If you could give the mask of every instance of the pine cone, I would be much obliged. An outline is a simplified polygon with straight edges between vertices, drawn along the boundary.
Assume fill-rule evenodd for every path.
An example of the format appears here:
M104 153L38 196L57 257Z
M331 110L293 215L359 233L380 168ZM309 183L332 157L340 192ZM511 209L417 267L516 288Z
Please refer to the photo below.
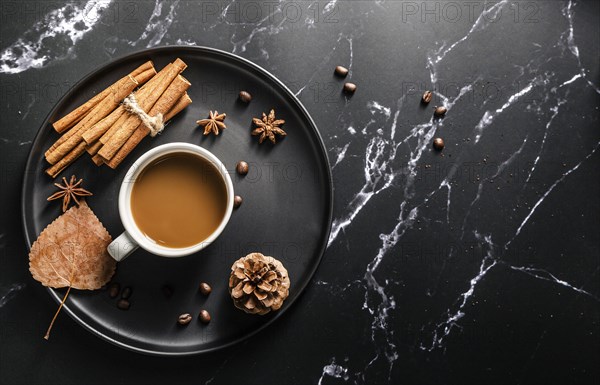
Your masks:
M239 259L232 265L229 281L229 291L235 306L247 313L263 315L281 308L284 301L288 296L289 292L290 282L287 271L280 261L272 257L265 256L260 253L251 253L246 256Z

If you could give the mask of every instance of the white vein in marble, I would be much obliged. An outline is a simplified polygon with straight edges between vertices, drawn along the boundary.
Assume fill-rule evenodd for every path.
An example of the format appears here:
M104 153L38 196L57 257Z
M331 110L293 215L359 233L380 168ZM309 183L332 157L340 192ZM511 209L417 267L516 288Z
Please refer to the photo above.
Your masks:
M451 191L452 187L450 183L448 182L448 178L447 178L442 181L441 186L441 187L445 187L447 188L447 192L446 213L446 223L449 224L450 222L450 215L451 195Z
M444 43L437 52L433 60L429 60L430 65L434 65L437 64L445 58L447 54L451 52L454 48L468 39L473 32L485 30L484 29L489 25L494 23L502 9L502 7L509 1L503 0L494 4L488 8L484 7L484 9L477 18L466 35L446 48ZM437 82L432 79L432 84Z
M544 269L522 266L518 266L508 265L511 269L527 274L536 278L554 283L563 286L590 297L599 302L600 302L600 298L597 296L587 291L573 285L563 280L558 278L553 274Z
M410 148L410 157L402 172L412 174L421 158L421 145L429 145L437 123L432 121L415 125L404 139L395 142L396 127L388 124L393 113L396 122L400 107L396 111L379 103L369 103L373 118L365 124L360 132L364 135L374 127L377 134L367 143L365 163L365 183L358 193L351 199L347 212L334 220L329 245L351 224L361 210L366 207L373 196L391 186L398 168L392 165L399 145L408 144L416 139L417 143ZM398 355L391 327L388 323L389 313L395 309L394 297L386 290L387 280L377 279L375 273L386 254L392 249L418 216L418 208L436 192L443 188L447 189L446 222L450 224L451 190L452 171L433 192L427 194L423 202L410 204L413 197L410 193L411 179L407 178L397 224L391 232L380 236L382 243L374 259L368 264L364 278L366 285L364 309L373 315L372 328L372 340L375 351L374 356L367 368L382 357L386 357L390 372ZM505 265L515 271L520 271L538 279L546 280L589 296L597 300L596 296L568 282L545 270L534 267L513 266L494 257L495 250L508 247L512 241L520 232L538 207L554 188L596 152L597 147L574 167L563 174L539 199L518 227L512 239L499 248L492 241L492 234L482 236L475 230L475 236L488 249L476 275L470 279L466 291L460 294L454 305L449 308L442 321L436 324L430 344L420 344L423 350L429 351L443 346L445 338L456 328L460 328L458 321L465 316L466 305L475 293L477 287L490 271L499 265ZM537 86L552 94L542 102L547 104L552 97L555 105L535 110L528 105L524 110L536 112L541 116L549 111L549 117L545 123L545 129L536 157L527 177L527 182L538 166L551 127L568 95L559 95L558 90L586 77L579 60L578 72L568 79L550 89L550 83L556 78L552 72L536 76L510 96L497 109L486 111L475 128L475 145L480 140L486 128L494 124L496 118L513 106ZM465 36L449 46L444 44L426 59L434 91L438 79L437 64L473 34L493 25L486 20L495 19L507 1L501 1L493 5L481 14ZM501 163L492 178L496 178L521 157L530 138L527 134L519 146ZM574 42L572 27L572 4L570 1L565 14L569 19L570 33L566 35L569 51L579 59L579 51ZM373 183L372 176L377 174L382 170L392 171L392 176L387 179L388 183ZM451 107L456 100L451 101L436 90L436 94L444 104ZM483 186L482 182L470 207L481 197ZM346 130L354 136L358 131L354 122ZM391 133L389 140L382 137L386 131ZM536 72L528 64L527 69L532 73ZM589 85L598 91L594 84L588 81ZM466 92L473 88L462 88ZM521 76L525 75L524 66ZM462 240L465 229L463 224ZM375 162L369 162L372 156ZM482 79L477 79L471 86Z
M598 143L595 147L590 153L586 155L584 159L579 162L573 167L568 170L547 189L533 206L529 212L521 223L518 227L514 235L506 244L504 247L506 250L514 240L521 232L523 228L537 209L554 189L558 185L565 180L565 178L575 171L599 149L600 143Z
M462 294L463 301L456 312L449 316L447 320L440 325L444 326L442 337L438 337L438 328L434 333L433 343L429 350L442 345L443 338L449 334L458 318L462 317L466 297L471 296L476 285L483 278L490 268L496 265L496 260L491 261L484 258L478 275L471 280L471 285L468 291ZM581 65L579 50L574 41L573 22L572 8L574 3L570 0L563 12L569 23L567 36L567 45L571 53L577 58L579 66L579 72L570 79L551 89L552 93L556 94L556 89L564 87L573 83L578 79L585 78L585 71ZM506 250L519 234L539 206L554 189L558 185L569 175L580 167L582 163L591 157L597 150L600 145L599 143L594 150L572 168L561 175L536 202L517 229L513 237L503 246ZM531 267L512 266L502 261L501 263L516 271L520 271L536 278L552 282L589 296L598 301L598 297L578 287L558 278L553 274L543 269ZM516 94L512 95L506 103L494 114L487 112L478 125L478 131L479 139L483 128L492 123L494 117L503 111L513 103L533 86L534 81ZM546 140L550 126L559 112L560 106L564 104L567 100L558 98L555 106L549 109L552 113L545 126L544 136L533 165L526 180L528 182L538 163ZM520 153L523 147L523 143L517 152L503 163L507 164L513 158ZM598 92L598 88L591 82L586 79L588 85ZM476 200L480 197L482 184L479 185ZM541 82L546 85L550 79L546 79ZM431 79L437 79L433 74ZM493 246L489 238L490 247Z
M176 14L175 12L180 0L171 1L161 0L155 0L155 5L152 13L148 21L145 29L141 36L135 42L130 42L131 45L137 45L146 42L146 47L148 48L156 46L161 43L175 19Z
M497 260L492 253L494 246L490 235L483 237L483 239L488 246L488 252L482 261L478 275L471 279L469 289L461 295L462 299L457 309L453 312L448 311L448 316L446 320L436 326L434 332L432 344L428 347L421 344L421 349L430 351L436 348L443 347L443 340L447 337L454 327L459 326L455 323L464 316L463 310L468 300L473 294L476 286L485 276L490 269L499 263L505 265L514 270L525 273L536 278L552 282L571 289L579 293L589 296L598 301L598 297L557 277L546 270L533 267L514 266L504 261ZM560 183L569 175L580 167L582 163L591 157L600 147L600 142L585 158L573 167L561 175L541 197L533 207L518 228L514 236L502 247L506 250L512 242L519 234L523 227L537 208L559 183ZM482 240L481 235L475 232L476 239Z
M29 115L29 114L31 111L31 109L35 103L36 99L32 96L34 95L29 95L28 97L29 101L25 109L25 111L23 114L19 109L19 114L22 114L21 120L25 120Z
M336 51L339 46L339 44L344 38L349 44L349 48L350 52L349 54L350 60L349 71L351 70L352 64L353 51L352 44L352 38L346 36L340 33L337 38L335 44L331 50L327 53L316 67L316 69L311 76L306 82L295 94L296 97L300 96L305 89L311 84L313 80L320 72L322 68L330 62L331 58Z
M0 297L0 308L4 307L7 303L13 299L18 293L20 291L25 288L26 284L13 284L8 290L7 292Z
M323 8L323 14L326 14L330 12L335 8L338 1L339 0L330 0Z
M398 359L398 355L395 343L391 341L391 332L388 328L387 320L389 315L389 311L395 309L395 301L393 296L387 294L385 290L387 286L379 283L374 274L388 251L396 245L407 229L411 228L417 216L418 211L417 207L413 208L406 215L404 212L406 202L402 202L399 217L399 221L391 233L380 235L382 245L374 259L368 265L365 274L364 279L369 290L365 291L365 300L363 305L363 309L367 309L374 317L371 326L371 340L377 347L377 358L382 354L386 357L389 364L388 380L390 379L394 362ZM369 294L372 291L377 294L377 307L373 306ZM382 335L386 343L385 345L377 342L377 335Z
M556 105L550 108L552 114L550 118L547 122L545 126L545 130L540 144L538 150L536 157L525 181L524 187L528 184L535 170L540 159L542 153L544 149L548 134L550 130L550 126L559 112L560 106L566 103L566 99L559 99Z
M427 122L418 124L412 127L406 137L397 143L393 140L384 138L385 130L381 131L369 141L365 155L365 165L364 169L365 183L361 189L352 199L348 205L349 209L344 215L333 220L328 246L334 241L342 230L351 224L358 214L373 197L388 188L399 174L406 176L406 182L404 192L405 198L414 196L413 186L418 162L431 141L438 127L442 125L442 121L431 118ZM373 117L364 127L361 131L362 135L366 135L368 127L383 119L383 126L388 123L392 114L392 109L375 101L368 101L367 106ZM406 166L399 170L391 167L400 146L412 139L417 139L416 147L410 151L410 158ZM459 94L452 100L443 95L440 96L445 100L445 105L449 112L457 102L472 88L472 83L461 88ZM391 136L395 136L397 121L404 97L403 95L398 102L398 109L395 113L389 129Z
M464 234L466 225L469 218L472 210L474 206L478 203L481 198L486 182L491 182L495 180L508 166L516 160L521 153L527 142L529 136L527 135L521 144L519 148L504 161L499 165L495 173L491 176L480 181L478 185L477 192L475 198L471 202L468 207L465 215L463 219L463 223L461 229L461 241L464 237Z
M437 347L441 347L445 338L449 335L452 329L459 326L455 323L462 318L465 314L463 310L469 300L474 293L477 285L498 262L494 256L494 245L490 234L483 236L475 231L474 234L477 240L485 242L488 249L485 256L483 258L479 268L478 274L470 280L469 289L460 295L458 306L454 311L448 310L446 320L438 324L435 329L431 346L426 348L422 343L419 347L423 350L432 350Z
M190 39L184 39L178 38L176 42L177 45L181 45L194 46L198 45L196 42Z
M335 149L337 154L336 153L336 158L335 162L331 168L332 170L340 163L344 160L346 153L350 144L351 143L347 143L344 147Z
M328 245L330 245L345 228L352 223L353 220L373 196L388 188L395 177L388 168L389 162L394 159L396 151L394 147L390 147L388 141L378 136L374 136L370 141L366 150L364 171L365 183L362 188L347 205L350 209L347 213L333 221Z
M322 385L323 380L326 376L336 378L340 378L346 381L349 380L348 369L335 363L335 359L332 359L330 364L324 366L322 374L317 383L318 385Z
M375 101L371 101L367 103L367 107L370 111L373 116L376 112L380 112L384 114L387 119L389 119L391 115L391 108L383 106L379 102Z
M0 73L17 74L32 68L41 68L55 61L64 59L73 55L73 48L86 34L90 32L100 19L103 11L111 5L112 0L99 1L95 0L90 0L85 3L70 3L48 13L23 34L24 35L0 53ZM56 40L62 41L59 47L55 45Z
M365 185L350 203L351 209L349 213L333 222L329 245L336 238L341 230L350 225L356 216L366 205L373 196L388 188L398 174L392 169L385 171L395 159L398 147L412 139L417 141L415 148L410 151L410 157L406 166L402 170L402 174L407 176L404 191L405 200L401 203L396 226L390 233L380 235L381 245L375 257L368 265L363 279L366 285L364 307L373 317L371 328L371 338L376 350L370 365L382 357L386 359L388 366L388 378L390 378L394 363L399 358L396 346L392 340L393 334L387 322L390 310L395 309L395 299L386 292L389 281L380 282L376 279L375 274L385 255L394 248L406 231L412 227L418 215L418 208L427 203L433 195L442 188L448 189L447 211L450 206L450 193L451 189L448 178L444 179L436 189L428 194L424 200L410 209L406 208L408 200L414 196L413 188L417 165L425 150L429 146L434 135L441 122L432 118L428 122L415 125L409 130L409 134L399 143L384 138L382 131L369 142L365 164ZM388 123L392 114L392 109L372 100L367 106L375 119L383 118L384 123ZM463 87L454 99L441 95L449 111L472 88L472 84ZM372 175L383 177L385 181L378 190L373 188L380 180L373 181ZM393 138L397 123L398 112L396 111L390 127ZM375 161L368 161L375 148ZM398 102L398 110L402 107L403 96ZM386 157L386 148L389 152Z
M266 14L262 19L257 22L248 23L244 22L240 23L231 23L224 18L227 24L233 24L237 26L243 26L250 25L254 27L250 33L245 37L236 41L237 37L237 29L232 35L230 41L233 46L232 53L242 53L246 51L246 47L254 40L255 36L259 36L264 32L266 32L264 38L275 35L282 31L285 27L286 18L282 17L281 21L276 25L272 23L276 14L281 13L283 1L279 0L272 12Z
M478 143L481 138L483 132L485 128L491 125L494 119L508 108L512 106L516 102L524 95L531 91L534 86L539 80L537 77L536 79L532 80L529 84L519 91L509 97L507 101L499 108L493 111L485 111L481 119L475 128L475 143Z
M562 8L562 12L568 22L568 30L562 35L567 37L565 38L567 47L569 50L577 60L578 65L579 69L579 77L575 77L572 79L573 81L579 78L584 78L589 86L593 88L596 93L600 94L600 88L587 78L586 71L582 64L579 49L575 42L574 31L574 22L573 24L574 13L573 8L575 4L572 0L569 0L566 7Z

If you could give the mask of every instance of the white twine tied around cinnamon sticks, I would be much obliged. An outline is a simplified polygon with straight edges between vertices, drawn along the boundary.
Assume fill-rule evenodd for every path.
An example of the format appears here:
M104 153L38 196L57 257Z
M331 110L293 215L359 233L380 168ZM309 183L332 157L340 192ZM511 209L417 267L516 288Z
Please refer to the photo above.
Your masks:
M134 94L132 93L123 100L123 105L125 110L137 116L141 121L150 131L151 138L156 136L156 135L161 133L164 128L163 114L159 113L152 117L143 110L138 104Z

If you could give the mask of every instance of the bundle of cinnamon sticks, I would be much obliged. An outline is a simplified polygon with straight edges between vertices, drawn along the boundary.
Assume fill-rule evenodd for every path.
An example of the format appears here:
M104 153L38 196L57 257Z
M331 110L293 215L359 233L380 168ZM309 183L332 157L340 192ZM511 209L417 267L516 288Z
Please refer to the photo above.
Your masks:
M165 123L193 102L188 95L187 90L191 85L181 74L187 66L179 57L157 73L151 60L146 62L53 124L54 129L62 135L45 153L45 158L52 165L45 172L54 178L79 157L87 151L95 164L99 166L105 164L112 168L116 168L144 137L151 133L151 128L140 114L150 117L162 118L160 122ZM132 94L137 105L138 114L133 112L121 103Z

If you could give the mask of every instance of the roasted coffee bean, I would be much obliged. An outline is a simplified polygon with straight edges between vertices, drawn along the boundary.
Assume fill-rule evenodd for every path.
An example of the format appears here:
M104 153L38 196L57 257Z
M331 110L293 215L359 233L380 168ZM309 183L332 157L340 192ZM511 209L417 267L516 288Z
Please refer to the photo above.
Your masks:
M201 310L199 314L199 318L202 323L207 324L211 321L211 317L208 311L204 310Z
M239 99L243 102L245 103L249 103L252 99L252 98L251 94L246 91L240 91L239 95Z
M347 82L349 83L345 83L343 89L347 94L353 94L356 90L357 86L353 83Z
M242 175L246 175L248 173L249 167L248 163L244 161L239 161L236 166L236 170L238 174Z
M445 115L447 111L447 110L445 107L441 106L437 107L435 107L434 114L437 117L441 117Z
M128 300L124 299L120 299L117 303L117 307L122 310L128 310L130 306L130 302Z
M433 95L431 91L425 91L425 92L422 97L422 102L426 104L428 104L431 100L433 96Z
M121 294L121 298L125 299L129 299L132 293L132 291L131 287L125 287L122 292Z
M170 298L173 294L173 290L169 285L165 285L162 287L162 291L166 298Z
M346 68L342 66L336 66L335 69L335 74L339 76L344 77L348 74L349 70Z
M439 138L435 138L433 142L433 146L435 150L440 151L444 148L445 145L443 139L438 137Z
M234 201L233 204L234 208L237 208L242 204L243 200L241 196L237 195L234 197Z
M179 316L177 322L181 325L186 325L190 323L192 319L192 316L188 313L184 313Z
M115 282L116 283L112 283L109 288L109 296L112 298L116 298L118 295L120 291L120 286L119 284Z
M201 293L202 294L206 296L210 294L212 290L211 286L208 284L204 282L203 282L201 283L200 284L199 289Z

